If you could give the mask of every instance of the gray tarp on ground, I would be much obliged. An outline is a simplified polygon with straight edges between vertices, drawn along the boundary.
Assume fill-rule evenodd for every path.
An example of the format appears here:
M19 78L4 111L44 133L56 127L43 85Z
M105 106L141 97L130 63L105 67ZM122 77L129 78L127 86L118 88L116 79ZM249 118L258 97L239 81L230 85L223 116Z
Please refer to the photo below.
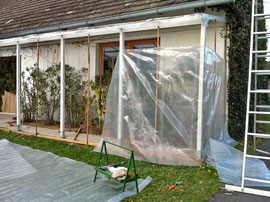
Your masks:
M208 155L208 159L210 163L217 169L220 180L223 182L235 185L241 185L242 174L243 160L243 152L240 151L232 147L231 146L215 140L210 138L210 150ZM270 173L267 167L263 161L255 158L247 158L246 165L246 177L251 178L257 179L266 180L270 181ZM245 181L245 186L256 186L269 187L270 184L251 181Z
M120 200L135 193L135 182L129 183L125 192L121 194L122 184L116 184L101 175L98 175L97 182L93 184L94 175L94 171L93 167L85 163L75 161L71 159L60 157L51 153L38 150L12 143L4 139L5 140L0 140L0 201L106 201L110 199L114 201ZM149 176L144 180L139 180L139 189L141 190L151 182L151 178Z

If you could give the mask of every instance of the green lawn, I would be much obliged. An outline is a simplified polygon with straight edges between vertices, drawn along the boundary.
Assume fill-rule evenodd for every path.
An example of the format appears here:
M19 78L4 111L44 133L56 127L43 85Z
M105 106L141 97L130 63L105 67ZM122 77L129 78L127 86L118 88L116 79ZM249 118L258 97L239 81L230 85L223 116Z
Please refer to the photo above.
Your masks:
M203 166L199 167L169 166L143 162L139 161L136 161L137 171L140 177L144 178L148 176L151 176L153 180L141 193L132 197L126 199L125 201L200 201L204 201L208 200L210 196L214 194L219 190L220 182L218 178L217 172L210 167ZM0 131L0 139L5 138L12 142L37 149L54 153L59 156L66 157L92 165L96 165L98 158L98 153L92 151L94 147L84 146L69 143L46 139L21 135L13 133L9 133ZM114 163L120 162L125 166L126 159L116 156L110 155L109 160ZM168 189L173 183L181 180L183 184L170 191Z
M270 128L270 124L265 124L257 123L257 133L265 134L269 134ZM253 153L254 155L254 148L253 137L249 136L248 142L247 153L252 155ZM259 116L258 116L257 120L270 121L270 115L261 115ZM239 143L236 147L236 149L238 149L242 151L244 150L244 138L242 138ZM256 147L258 147L262 142L266 140L265 138L256 138Z

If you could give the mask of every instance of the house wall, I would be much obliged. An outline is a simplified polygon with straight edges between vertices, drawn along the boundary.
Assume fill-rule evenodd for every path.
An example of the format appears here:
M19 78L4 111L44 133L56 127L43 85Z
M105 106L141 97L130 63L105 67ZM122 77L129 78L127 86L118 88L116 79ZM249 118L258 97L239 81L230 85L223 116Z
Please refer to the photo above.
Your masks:
M193 46L200 46L200 29L198 26L196 27L189 26L184 28L178 29L177 28L171 29L161 30L160 35L160 39L161 47L170 47ZM67 41L66 44L66 55L65 53L66 64L73 66L77 68L87 67L87 43L86 39L81 39L78 41ZM44 69L54 64L58 64L60 61L60 44L44 44L40 43L40 68ZM117 35L112 35L104 37L97 37L91 40L90 49L90 55L91 79L93 79L97 72L98 60L98 44L108 42L118 41L119 39ZM21 52L22 56L22 71L25 71L26 68L33 66L36 62L37 58L36 51L36 44L32 44L22 48ZM130 33L126 34L126 40L134 40L152 38L156 38L156 31L149 31L147 32L140 32ZM223 29L223 25L218 25L217 30L217 53L224 59L224 39L221 35ZM213 24L210 24L210 28L207 29L207 46L214 49L214 31ZM16 56L16 52L14 47L12 48L0 48L0 57L12 56Z
M160 30L161 47L199 46L200 44L200 26L188 26L184 27ZM83 39L79 39L66 42L66 64L76 67L76 68L87 67L87 38ZM43 44L45 43L40 43L40 68L44 69L53 64L56 64L60 62L60 46L59 42L56 41ZM118 41L120 36L116 35L105 35L98 37L91 37L90 54L91 79L94 80L95 75L97 74L98 62L98 44L100 43ZM36 44L31 44L21 48L22 58L22 71L25 71L26 67L32 67L36 62ZM151 31L128 33L126 35L126 40L134 40L152 38L156 38L156 30ZM217 53L224 59L224 39L221 34L225 24L217 24ZM214 23L209 23L207 31L207 46L214 49ZM11 56L15 56L16 52L15 47L8 48L0 48L0 57ZM214 15L224 17L226 12L217 12L210 9L206 9L205 12ZM193 9L184 11L181 14L177 13L171 13L170 16L175 15L181 15L194 13Z
M200 46L200 26L187 26L178 28L162 29L160 31L160 39L161 47L170 47L193 46ZM65 63L79 69L88 65L87 52L87 38L67 40L66 43ZM60 41L54 41L52 42L40 43L40 68L45 69L51 65L60 63ZM103 35L105 36L91 37L90 50L90 56L91 80L95 81L95 76L98 72L99 43L112 42L119 41L119 35ZM28 67L34 66L37 61L36 44L23 45L21 51L22 57L21 61L22 65L21 66L23 72ZM224 41L222 35L224 27L224 23L216 23L216 37L217 35L216 44L217 52L223 59L225 54ZM125 40L133 40L155 38L157 37L157 33L156 29L151 31L145 31L130 33L126 33ZM212 49L214 49L214 42L215 24L210 22L207 31L207 46ZM0 49L0 57L12 56L16 55L15 47L5 47ZM224 17L224 13L212 13L212 14ZM207 13L213 12L211 10Z

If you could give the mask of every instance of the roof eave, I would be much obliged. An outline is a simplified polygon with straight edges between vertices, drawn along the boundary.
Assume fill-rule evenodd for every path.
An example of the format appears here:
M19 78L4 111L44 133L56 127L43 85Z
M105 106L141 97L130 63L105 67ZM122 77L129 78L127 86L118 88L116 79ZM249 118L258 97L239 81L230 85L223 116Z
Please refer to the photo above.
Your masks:
M34 29L30 29L11 33L1 34L0 35L0 39L23 36L27 35L44 33L57 31L71 29L96 25L110 23L117 21L133 19L140 17L145 17L153 15L164 14L166 13L179 11L188 9L192 9L196 8L213 6L225 4L232 3L235 1L233 0L200 0L192 2L171 6L161 7L157 8L149 9L141 11L135 12L126 13L117 15L104 17L100 18L86 20L75 22L66 23L50 26L42 27Z

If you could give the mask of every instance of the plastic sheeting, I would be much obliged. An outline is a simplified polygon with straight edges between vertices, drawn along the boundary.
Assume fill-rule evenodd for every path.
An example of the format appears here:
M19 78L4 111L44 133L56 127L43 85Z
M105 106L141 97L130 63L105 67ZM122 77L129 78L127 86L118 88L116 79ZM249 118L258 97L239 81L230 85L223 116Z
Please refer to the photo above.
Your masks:
M243 152L240 151L230 146L216 140L210 139L210 148L211 148L208 160L209 160L212 165L217 169L219 177L223 182L231 184L240 186L241 184L242 175L243 157ZM255 179L266 180L270 181L270 173L264 162L258 159L252 158L247 158L246 165L246 177ZM270 185L269 183L263 183L251 181L245 181L245 186L256 186L269 187Z
M60 157L50 153L11 143L6 140L0 140L0 201L108 201L119 201L129 196L136 194L135 182L128 183L125 192L121 193L122 185L101 175L100 173L95 184L93 181L95 172L92 166L85 163L79 162L66 158ZM143 189L151 182L152 178L148 177L145 180L139 179L139 192Z
M201 165L201 160L205 158L209 147L209 138L213 138L220 141L228 143L233 143L226 130L225 119L225 92L226 86L225 81L226 73L224 62L217 54L208 48L205 49L205 64L203 75L200 75L201 62L201 51L200 47L183 47L179 48L144 49L140 50L135 49L126 51L122 54L124 60L118 60L114 70L108 96L105 119L101 141L95 151L99 151L103 139L129 148L134 150L136 159L148 161L156 163L174 165ZM113 147L109 147L108 152L129 158L128 153ZM155 112L156 90L158 90L157 113L157 133L155 133ZM202 126L201 139L198 127L198 121L202 120ZM157 61L159 57L159 79L157 82ZM202 114L198 113L198 106L202 106ZM200 100L199 92L203 93ZM156 88L158 82L158 89Z

